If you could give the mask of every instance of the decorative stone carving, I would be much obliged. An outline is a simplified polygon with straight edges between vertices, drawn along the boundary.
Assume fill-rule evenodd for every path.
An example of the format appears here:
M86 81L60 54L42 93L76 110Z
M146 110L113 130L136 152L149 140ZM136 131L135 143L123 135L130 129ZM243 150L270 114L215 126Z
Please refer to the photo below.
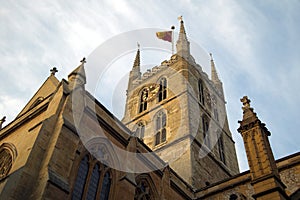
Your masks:
M14 145L9 143L5 143L0 146L0 180L6 177L11 169L12 167L13 162L15 159L17 155L16 149Z

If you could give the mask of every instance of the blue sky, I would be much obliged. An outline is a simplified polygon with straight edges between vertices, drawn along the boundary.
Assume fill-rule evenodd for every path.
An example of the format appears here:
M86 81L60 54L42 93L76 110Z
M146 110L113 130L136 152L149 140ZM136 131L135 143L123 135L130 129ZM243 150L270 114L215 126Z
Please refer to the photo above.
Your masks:
M214 0L208 1L201 0L197 1L182 0L178 1L112 1L106 0L96 1L92 0L86 1L22 1L1 1L0 14L0 53L1 57L0 72L1 83L0 90L0 117L6 115L8 121L12 121L47 77L51 68L55 65L59 70L58 79L65 78L76 67L83 56L88 57L97 47L116 35L129 31L148 28L168 29L171 25L175 25L178 32L178 25L177 16L183 15L188 37L207 51L213 53L217 69L220 77L223 82L231 131L236 142L237 152L239 158L241 171L247 170L247 163L241 136L237 133L238 123L242 116L241 104L239 99L246 94L252 101L252 105L260 118L272 133L270 139L275 158L280 158L298 151L300 138L298 131L300 124L300 110L297 102L300 97L299 91L300 79L300 0L287 0L277 1L273 0L255 1ZM131 57L123 57L124 64L132 65L134 53ZM158 61L154 60L153 65L158 65L162 60ZM105 99L98 99L105 104Z

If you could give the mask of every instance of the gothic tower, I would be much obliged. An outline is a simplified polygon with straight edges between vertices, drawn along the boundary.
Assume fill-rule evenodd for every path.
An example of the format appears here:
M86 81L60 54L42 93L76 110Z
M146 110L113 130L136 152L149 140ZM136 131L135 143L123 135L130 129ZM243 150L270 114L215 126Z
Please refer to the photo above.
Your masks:
M124 118L122 120L129 129L146 144L166 162L187 182L196 188L203 187L210 184L231 176L239 172L234 143L228 124L222 83L217 74L214 61L211 55L211 80L208 76L196 62L190 52L190 44L187 37L183 21L181 19L179 36L176 45L176 53L168 60L142 74L140 71L140 49L138 49L132 70L130 71Z

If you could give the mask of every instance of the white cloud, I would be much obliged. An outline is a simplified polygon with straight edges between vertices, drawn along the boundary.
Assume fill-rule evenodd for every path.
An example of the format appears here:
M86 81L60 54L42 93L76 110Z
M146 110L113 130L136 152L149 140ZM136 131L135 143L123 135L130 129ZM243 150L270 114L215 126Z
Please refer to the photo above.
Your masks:
M0 115L9 115L10 121L23 108L19 106L25 104L49 74L49 69L55 66L59 69L58 77L65 77L79 64L79 60L84 56L88 57L90 53L102 43L116 34L141 28L152 27L168 28L175 24L178 32L178 24L176 19L180 14L184 17L187 33L195 41L205 47L208 51L213 53L220 76L224 82L230 123L233 134L238 143L238 154L243 160L242 169L247 168L246 160L240 136L235 130L238 126L237 122L241 117L241 112L239 98L247 93L253 101L255 110L270 127L270 131L275 132L271 138L271 143L279 144L283 135L289 134L280 148L280 152L275 149L276 155L282 156L294 151L296 142L300 139L297 133L299 110L297 103L299 96L299 79L300 29L298 25L300 1L265 1L257 3L231 0L225 1L218 0L210 1L169 1L163 2L154 0L142 3L138 1L91 1L21 1L15 2L3 1L0 10L0 26L4 27L0 33L0 53L2 57L0 68L0 76L2 83L0 94ZM282 120L283 115L287 120Z

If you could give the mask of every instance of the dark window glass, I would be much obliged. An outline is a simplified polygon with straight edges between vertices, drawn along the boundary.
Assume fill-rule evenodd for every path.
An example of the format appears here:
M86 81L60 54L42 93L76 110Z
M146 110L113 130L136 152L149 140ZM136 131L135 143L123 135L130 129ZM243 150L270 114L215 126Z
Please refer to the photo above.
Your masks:
M88 187L87 200L95 200L96 198L97 190L100 178L100 175L99 166L100 165L96 164L93 170L92 175L90 179L90 182Z
M218 140L218 144L219 152L220 159L225 165L225 154L224 147L224 143L222 135L221 134Z
M86 155L81 161L79 167L78 172L75 183L72 196L72 200L80 200L82 197L86 180L88 172L88 158Z
M110 173L108 172L106 172L103 179L102 187L100 196L100 200L108 200L109 196L110 188L111 184Z
M199 90L199 99L200 103L204 105L204 91L203 84L202 80L199 80L198 84Z
M147 100L149 93L148 95L148 91L147 89L143 89L141 93L140 100L140 105L139 112L143 112L143 111L147 110Z
M155 138L155 145L158 145L160 142L160 134L161 136L160 132L157 132Z
M232 194L232 196L231 194L229 200L237 200L238 198L238 196L236 194Z
M167 98L167 82L166 78L162 78L160 81L160 86L158 94L158 102L159 102Z

